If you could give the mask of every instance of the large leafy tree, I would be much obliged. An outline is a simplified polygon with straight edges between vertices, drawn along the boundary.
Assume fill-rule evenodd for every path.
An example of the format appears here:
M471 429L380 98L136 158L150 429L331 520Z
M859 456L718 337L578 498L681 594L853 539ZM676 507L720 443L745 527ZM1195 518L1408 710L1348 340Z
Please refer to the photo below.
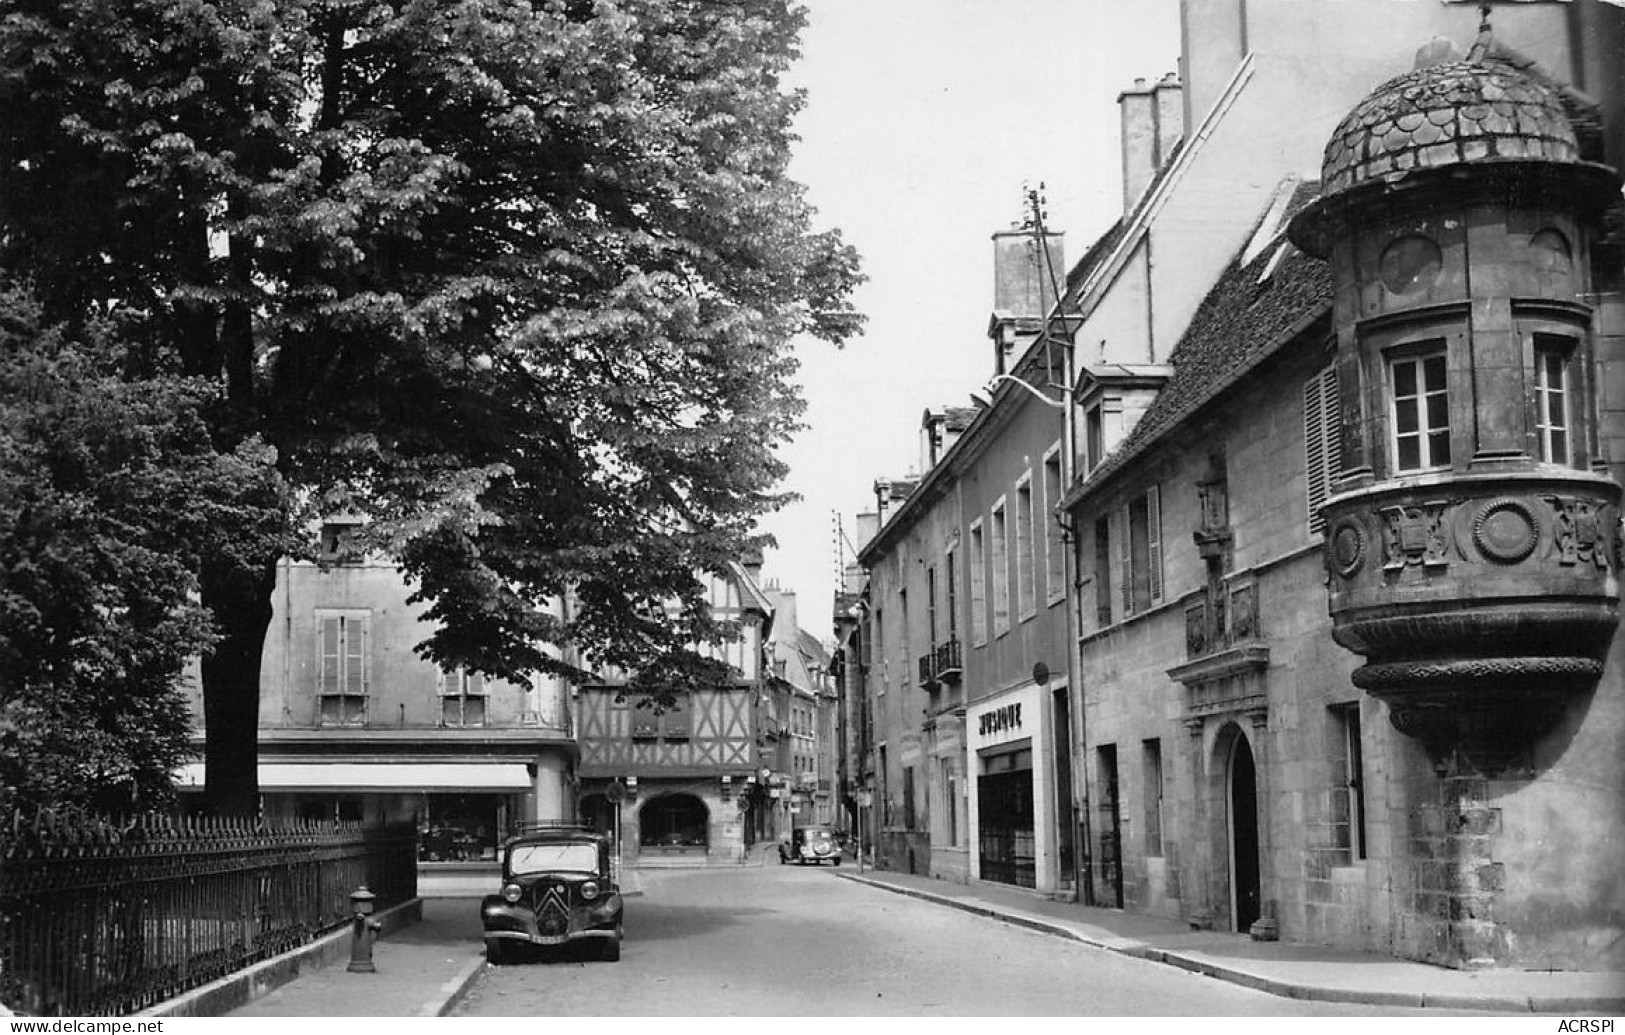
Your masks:
M173 769L189 752L187 708L175 678L185 659L210 645L209 622L197 599L195 571L204 551L227 555L238 546L271 547L286 540L285 505L262 444L248 439L229 452L215 448L206 419L219 385L200 378L130 376L116 325L97 320L76 337L42 325L38 306L23 289L0 287L0 567L0 816L17 806L124 808L160 804L170 796ZM231 528L234 542L218 538Z
M855 329L856 258L833 231L817 232L800 187L785 176L798 97L782 85L804 14L782 0L217 0L0 0L0 263L34 275L50 318L74 325L115 312L143 346L134 372L208 377L223 387L210 429L218 450L265 441L292 500L370 515L365 546L387 549L418 583L439 629L422 647L429 656L511 678L564 665L546 645L566 643L669 688L709 675L687 645L716 635L694 572L720 569L751 542L755 518L781 502L776 451L799 414L789 342L800 333L839 342ZM258 673L276 552L234 549L200 557L200 591L219 636L204 661L207 784L216 808L240 811L253 806ZM573 606L561 621L538 602L569 597Z

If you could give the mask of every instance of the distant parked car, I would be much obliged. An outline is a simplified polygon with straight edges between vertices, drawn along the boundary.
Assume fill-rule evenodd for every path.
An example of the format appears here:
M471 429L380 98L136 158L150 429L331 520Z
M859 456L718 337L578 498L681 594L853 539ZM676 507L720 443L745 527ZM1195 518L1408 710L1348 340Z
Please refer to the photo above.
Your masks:
M550 829L508 839L502 849L502 890L483 899L481 910L488 961L499 963L508 961L521 946L579 944L607 961L619 961L624 933L622 896L613 878L609 838L583 829Z
M826 826L793 827L789 840L780 843L778 849L781 865L793 860L800 866L810 862L815 864L827 861L839 867L841 861L841 852L831 828Z

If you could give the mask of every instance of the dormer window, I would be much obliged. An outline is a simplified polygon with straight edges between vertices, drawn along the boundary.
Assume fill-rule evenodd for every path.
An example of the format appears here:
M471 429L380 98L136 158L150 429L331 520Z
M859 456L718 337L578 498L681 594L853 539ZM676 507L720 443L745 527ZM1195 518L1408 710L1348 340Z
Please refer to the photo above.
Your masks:
M1133 431L1134 423L1144 413L1173 372L1171 366L1156 364L1096 364L1084 368L1076 386L1075 394L1081 414L1083 432L1076 446L1080 471L1086 476L1100 466L1108 455Z
M348 541L361 524L360 518L339 516L323 520L319 530L318 547L318 559L326 563L341 563L360 559L360 551L349 545Z
M1104 457L1104 441L1103 402L1098 402L1086 409L1084 422L1085 434L1084 469L1086 474L1098 466Z

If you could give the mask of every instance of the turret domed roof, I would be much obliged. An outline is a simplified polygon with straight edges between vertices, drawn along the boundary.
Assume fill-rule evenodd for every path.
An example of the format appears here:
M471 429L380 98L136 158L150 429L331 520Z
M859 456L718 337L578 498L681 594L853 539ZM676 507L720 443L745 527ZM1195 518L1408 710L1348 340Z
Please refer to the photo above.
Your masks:
M1337 127L1325 149L1322 170L1323 197L1329 197L1367 182L1413 171L1470 162L1512 159L1572 163L1581 162L1579 146L1557 91L1510 64L1483 55L1483 48L1475 48L1475 57L1429 65L1391 79L1361 101Z

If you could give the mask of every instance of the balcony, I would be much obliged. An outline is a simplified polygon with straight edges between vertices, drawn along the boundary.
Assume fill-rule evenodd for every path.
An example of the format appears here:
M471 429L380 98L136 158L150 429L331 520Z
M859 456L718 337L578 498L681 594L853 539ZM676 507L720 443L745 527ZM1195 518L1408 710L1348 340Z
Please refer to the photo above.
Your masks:
M956 638L951 638L934 648L936 679L943 683L958 683L962 675L961 642Z
M935 690L947 685L958 684L962 674L960 642L955 638L938 645L918 659L920 685L927 690Z
M1483 773L1495 774L1514 764L1529 764L1529 744L1558 725L1572 701L1584 701L1596 686L1619 620L1620 487L1604 474L1580 471L1510 470L1452 475L1436 484L1379 482L1340 494L1326 506L1325 556L1334 640L1365 658L1351 682L1388 704L1393 726L1420 741L1436 761L1459 751Z

